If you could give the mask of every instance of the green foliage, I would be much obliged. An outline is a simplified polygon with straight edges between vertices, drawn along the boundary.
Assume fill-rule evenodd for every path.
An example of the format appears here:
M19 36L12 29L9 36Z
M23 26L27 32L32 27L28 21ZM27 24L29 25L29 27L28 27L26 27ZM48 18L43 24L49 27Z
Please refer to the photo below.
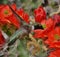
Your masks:
M8 0L0 0L0 4L7 4L8 2Z
M20 40L17 48L19 52L19 57L29 57L29 54L26 48L26 45L24 45L24 40Z
M39 56L42 57L47 57L48 53L47 55L47 49L46 51L43 47L45 46L42 39L38 39L40 40L40 51Z
M17 6L17 8L21 8L22 7L25 11L29 13L29 15L32 14L34 9L41 5L41 0L15 0L15 2Z
M9 36L11 36L11 32L7 27L7 25L4 25L2 28L3 31Z

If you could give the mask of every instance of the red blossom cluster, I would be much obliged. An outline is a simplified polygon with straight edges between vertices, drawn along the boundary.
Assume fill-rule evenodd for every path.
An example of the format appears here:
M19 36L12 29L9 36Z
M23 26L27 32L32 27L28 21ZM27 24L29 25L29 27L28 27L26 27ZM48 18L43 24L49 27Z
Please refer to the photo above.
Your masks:
M52 48L54 48L56 50L52 52L49 54L49 57L60 57L60 26L59 26L55 24L60 24L60 15L56 14L52 17L48 18L46 17L46 13L42 6L40 6L40 7L34 10L35 22L39 24L44 28L42 29L36 29L31 32L34 32L33 37L36 38L41 39L39 38L44 39L43 40L45 44L47 44L49 49ZM20 28L20 23L13 13L12 12L8 5L0 5L0 21L3 25L3 22L5 24L6 23L10 23L17 27L18 28ZM18 11L15 4L12 4L11 6L14 11L26 22L29 23L30 21L29 22L29 17L27 13L25 13L23 9L19 9ZM4 44L5 40L4 40L2 35L0 31L0 44ZM44 40L46 37L48 39Z
M7 23L12 24L17 28L18 29L19 29L21 24L20 23L16 16L14 14L11 10L9 6L7 5L0 5L0 23L4 25L5 24L9 24ZM22 19L24 19L25 22L29 23L29 17L27 13L26 14L22 8L21 9L17 9L16 4L12 4L11 7ZM2 34L0 30L0 44L2 47L3 43L5 43L5 39Z
M43 40L45 44L47 44L49 49L54 48L56 50L52 52L49 54L49 57L60 57L60 15L56 14L52 17L48 18L46 18L46 14L43 8L44 7L40 7L38 8L34 11L35 17L35 21L39 23L41 25L43 25L41 26L45 29L36 29L32 32L34 32L34 36L33 34L34 38L39 38L44 39ZM46 37L48 39L44 40Z

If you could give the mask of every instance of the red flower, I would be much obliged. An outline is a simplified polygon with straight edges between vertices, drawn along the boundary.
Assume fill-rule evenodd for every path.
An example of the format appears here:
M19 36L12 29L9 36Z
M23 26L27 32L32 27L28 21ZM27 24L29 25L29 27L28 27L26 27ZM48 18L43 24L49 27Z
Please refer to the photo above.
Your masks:
M0 47L2 47L5 43L6 42L3 36L2 35L0 30Z
M37 30L33 30L33 34L34 32L33 37L36 38L44 38L45 36L42 29L35 29Z
M52 30L54 29L55 25L54 20L53 22L52 18L48 18L50 19L44 20L42 21L41 24L44 29L44 33L47 34Z
M53 48L60 49L60 41L56 41L56 42L51 43L49 47L49 48Z
M25 13L23 9L19 9L21 10L17 10L17 14L26 22L29 23L30 21L29 22L29 17L27 13Z
M34 10L35 20L35 21L39 23L43 20L46 19L46 15L45 11L41 5L40 7Z
M2 22L7 23L11 23L17 27L18 28L20 28L20 23L19 22L12 12L8 5L3 5L5 6L1 9L0 10L1 11L0 14L0 22L1 22L4 23ZM10 6L15 10L16 10L16 6L17 5L13 4Z
M54 26L54 21L50 18L46 20L43 20L41 23L41 24L44 29L38 29L34 30L34 37L37 38L43 38L47 37L48 33L53 30L55 25Z
M11 15L12 14L13 14L11 10L8 5L1 5L0 11L0 15L4 17L7 17ZM13 4L11 5L12 9L16 10L16 4Z
M9 7L8 5L4 5L4 6L0 11L0 16L7 17L11 15L12 13L12 12Z
M60 48L60 27L57 27L49 33L48 34L48 39L44 42L49 45L50 48Z
M56 50L50 53L48 57L60 57L60 49Z
M60 15L56 14L55 15L54 14L52 18L54 19L55 23L60 23Z
M20 28L20 22L18 20L14 15L13 13L12 15L11 15L8 17L7 18L10 22L18 28Z
M11 5L11 6L13 10L17 10L16 4L15 3Z
M5 24L11 23L9 20L3 17L0 17L0 23Z
M0 4L0 8L1 10L4 6Z

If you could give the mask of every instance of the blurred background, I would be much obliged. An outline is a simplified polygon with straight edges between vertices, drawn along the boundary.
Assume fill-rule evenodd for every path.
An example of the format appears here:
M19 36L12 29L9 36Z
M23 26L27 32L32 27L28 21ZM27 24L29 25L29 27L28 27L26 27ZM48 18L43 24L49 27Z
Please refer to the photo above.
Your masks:
M25 12L27 12L29 14L29 16L31 16L34 17L33 11L34 12L34 9L38 8L39 6L43 6L46 12L47 16L50 16L51 15L52 16L54 12L57 12L58 11L58 13L60 14L60 0L0 0L0 4L8 4L9 2L11 4L15 3L17 5L17 9L23 8ZM13 45L11 47L9 47L8 51L10 52L9 57L17 57L19 55L19 57L28 57L28 56L25 56L25 55L28 55L28 52L27 52L26 47L23 47L27 45L25 44L26 42L25 38L23 41L20 42L17 39L18 43L17 43L18 44L18 48L16 49L15 47L16 46L16 42L15 45ZM9 29L6 28L6 26L3 27L3 30L7 30L7 33L10 36L11 35L11 32L10 31L11 30L12 32L14 31L15 32L14 29L16 30L16 28L12 26L12 27L8 27ZM40 54L39 56L34 56L34 57L43 57L43 53ZM20 52L21 50L22 54L24 54L24 56L21 55L20 56L18 52ZM4 57L4 56L6 57L8 57L8 55L7 56L5 56L6 54L4 56L0 56L0 57ZM45 55L48 54L46 52L44 53ZM29 57L33 57L33 56L29 56ZM17 52L17 49L18 49L18 52ZM24 46L22 44L24 44ZM31 55L30 53L29 55ZM27 53L27 54L24 53ZM8 1L10 1L8 2ZM9 29L11 29L9 30ZM42 54L42 56L41 55ZM13 27L13 28L12 27ZM13 31L12 30L13 30ZM42 41L42 40L41 41ZM41 50L40 50L41 51ZM16 56L17 55L17 56ZM46 56L45 57L46 57Z
M21 8L22 8L30 15L34 14L33 13L33 10L41 5L44 6L48 14L49 13L50 13L54 11L57 11L58 7L59 9L60 0L9 0L11 3L16 3L18 9ZM0 4L3 3L5 4L8 3L8 0L4 0L0 0Z

